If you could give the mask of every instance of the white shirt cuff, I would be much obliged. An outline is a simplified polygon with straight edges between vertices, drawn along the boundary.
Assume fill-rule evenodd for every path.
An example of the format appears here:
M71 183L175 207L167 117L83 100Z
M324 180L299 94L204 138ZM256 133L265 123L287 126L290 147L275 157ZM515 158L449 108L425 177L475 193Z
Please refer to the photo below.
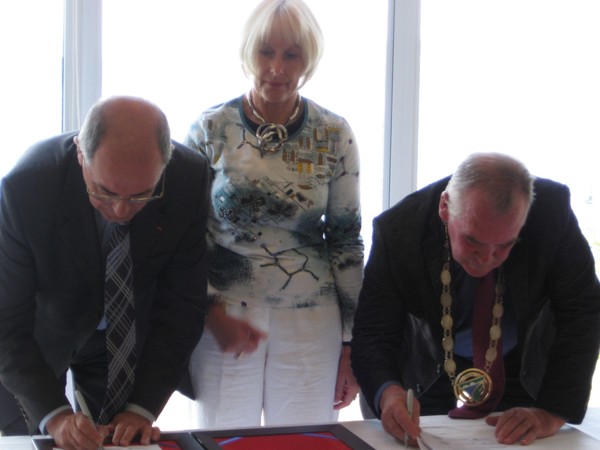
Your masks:
M40 423L39 428L41 433L44 434L48 434L46 427L47 423L58 414L63 411L68 410L72 410L71 406L67 405L58 408L46 415Z
M135 413L147 419L150 423L154 423L157 419L147 410L138 405L130 403L127 403L124 408L124 411L131 412Z

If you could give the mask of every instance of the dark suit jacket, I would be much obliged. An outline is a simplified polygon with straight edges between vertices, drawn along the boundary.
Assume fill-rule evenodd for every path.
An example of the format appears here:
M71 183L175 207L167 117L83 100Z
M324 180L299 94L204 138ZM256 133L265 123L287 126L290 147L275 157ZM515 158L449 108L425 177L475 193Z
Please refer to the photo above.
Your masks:
M56 379L68 369L71 356L79 350L96 329L104 310L103 289L104 270L93 208L89 200L71 133L36 144L2 181L0 204L0 380L24 409L32 432L47 414L59 407L68 404L64 384ZM209 205L209 167L204 157L180 144L175 144L175 149L166 169L164 198L149 203L131 220L130 233L133 260L138 362L135 385L129 400L158 416L186 370L188 358L202 333L206 304L205 228ZM15 412L15 404L4 390L0 396L0 426L5 424Z
M570 205L570 196L567 186L539 178L535 183L536 198L517 242L505 264L506 286L514 305L517 324L517 348L521 356L521 383L539 406L574 423L580 423L584 416L590 392L592 376L598 357L600 337L600 289L589 245L582 235ZM353 369L370 407L374 408L374 397L384 383L392 381L420 392L426 391L440 376L448 377L443 369L443 360L440 294L441 290L440 272L442 267L444 232L438 213L439 198L448 181L448 177L410 195L374 220L372 249L367 265L354 326L352 348Z

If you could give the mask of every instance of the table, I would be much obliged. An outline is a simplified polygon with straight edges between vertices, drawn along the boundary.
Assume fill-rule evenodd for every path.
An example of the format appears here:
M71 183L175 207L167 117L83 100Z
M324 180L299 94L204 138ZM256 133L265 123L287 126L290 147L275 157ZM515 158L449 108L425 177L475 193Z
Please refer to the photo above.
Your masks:
M553 437L535 441L527 449L555 449L576 448L580 450L597 450L600 445L600 408L589 408L583 424L576 426L566 425ZM345 426L372 446L378 450L398 450L400 444L394 438L383 431L380 421L372 418L372 420L341 422ZM421 418L421 424L423 429L427 430L433 427L450 426L456 430L463 430L466 436L474 425L473 421L449 419L445 416L430 416ZM0 437L0 450L32 450L31 438L27 436L17 436L15 437Z
M589 409L583 424L577 426L565 425L554 437L537 440L529 446L520 448L534 449L555 450L573 449L582 450L598 450L600 446L600 408ZM397 450L403 446L390 435L383 431L380 423L377 419L352 422L342 422L345 426L377 450ZM482 419L476 421L451 419L446 416L428 416L421 418L421 426L423 430L432 432L446 428L457 434L464 436L471 436L474 428L482 429L485 433L489 427L489 439L494 441L493 436L493 428L484 423ZM498 448L507 449L508 446L498 444ZM493 447L482 447L478 445L473 448L483 449Z

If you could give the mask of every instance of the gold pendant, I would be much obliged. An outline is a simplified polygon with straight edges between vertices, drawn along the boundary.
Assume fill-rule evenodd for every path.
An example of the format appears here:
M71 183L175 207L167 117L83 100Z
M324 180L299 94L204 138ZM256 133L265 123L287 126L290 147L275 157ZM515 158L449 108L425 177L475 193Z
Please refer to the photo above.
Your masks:
M492 389L492 380L488 373L482 370L475 368L470 368L458 374L453 385L456 398L461 401L466 405L471 406L476 406L485 402L490 396Z

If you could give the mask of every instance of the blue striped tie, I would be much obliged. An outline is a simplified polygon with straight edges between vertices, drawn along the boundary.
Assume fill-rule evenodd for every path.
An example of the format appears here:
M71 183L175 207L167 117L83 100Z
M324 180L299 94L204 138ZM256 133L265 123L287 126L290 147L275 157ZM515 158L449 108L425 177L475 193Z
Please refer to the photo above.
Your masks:
M107 321L106 341L108 360L108 379L106 396L99 420L101 424L109 423L112 419L123 407L133 387L136 358L136 346L132 263L128 225L116 224L112 233L106 265L105 284L105 313Z

